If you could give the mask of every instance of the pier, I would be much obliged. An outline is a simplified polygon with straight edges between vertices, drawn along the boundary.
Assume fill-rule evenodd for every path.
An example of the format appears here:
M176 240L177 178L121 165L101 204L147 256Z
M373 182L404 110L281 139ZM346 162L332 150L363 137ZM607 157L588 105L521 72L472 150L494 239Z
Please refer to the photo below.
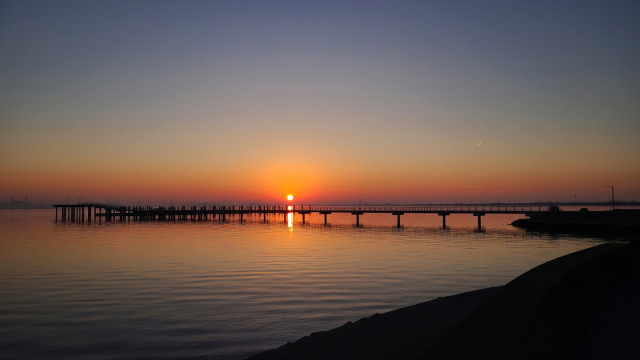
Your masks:
M349 213L355 216L355 225L360 227L360 215L385 213L397 217L397 226L401 227L401 216L407 214L436 214L442 217L442 227L447 228L446 217L452 214L467 214L478 217L478 230L482 229L481 220L483 216L494 214L522 214L529 217L532 212L538 213L549 212L548 207L538 206L468 206L464 205L456 206L312 206L306 205L240 206L219 206L183 207L120 206L98 203L81 203L79 204L53 205L56 209L56 221L71 222L112 221L170 221L179 220L204 221L217 219L225 221L228 216L239 216L241 220L246 215L262 215L266 223L268 215L281 216L286 223L288 214L295 213L302 215L302 224L306 223L306 215L317 213L324 216L324 224L328 223L328 215L335 213Z

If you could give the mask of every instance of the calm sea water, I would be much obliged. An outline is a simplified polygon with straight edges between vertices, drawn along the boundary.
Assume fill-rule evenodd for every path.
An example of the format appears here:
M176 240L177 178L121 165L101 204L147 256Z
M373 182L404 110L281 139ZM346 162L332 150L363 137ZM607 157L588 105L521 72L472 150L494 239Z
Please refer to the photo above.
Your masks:
M300 214L292 218L272 217L264 224L261 217L247 218L241 224L236 217L227 223L182 221L172 222L55 223L54 210L0 210L0 355L3 359L34 358L88 359L177 358L242 359L317 331L326 330L360 318L448 295L506 283L531 268L556 257L599 244L604 240L566 236L555 237L519 230L507 225L519 215L488 215L482 219L486 232L475 232L476 218L469 215L451 215L447 220L448 230L439 229L441 218L436 215L403 215L404 229L393 228L397 219L391 215L366 214L361 217L362 228L353 227L354 217L347 214L329 215L330 226L323 226L323 216L312 215L303 227Z

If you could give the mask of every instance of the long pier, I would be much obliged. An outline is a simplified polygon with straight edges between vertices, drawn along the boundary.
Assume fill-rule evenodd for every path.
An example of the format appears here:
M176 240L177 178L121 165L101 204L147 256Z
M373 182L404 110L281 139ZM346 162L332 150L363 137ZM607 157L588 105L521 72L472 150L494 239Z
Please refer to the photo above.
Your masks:
M324 215L324 223L328 224L327 216L333 213L349 213L356 216L356 226L360 226L360 216L369 213L386 213L397 217L397 226L401 228L401 216L407 214L436 214L442 217L442 226L446 229L446 217L452 214L469 214L478 217L478 229L481 230L481 217L491 214L522 214L526 216L533 212L548 212L549 208L541 206L508 206L502 205L476 206L323 206L285 205L261 206L222 206L180 207L120 206L98 203L81 203L77 204L53 205L56 210L56 221L90 222L98 220L113 221L117 219L121 221L142 221L157 220L161 221L178 220L188 220L197 221L218 219L225 221L226 217L238 215L242 221L243 215L262 215L265 222L267 215L283 215L285 223L289 213L296 213L302 215L302 224L306 223L306 215L313 213ZM57 215L60 208L60 217Z

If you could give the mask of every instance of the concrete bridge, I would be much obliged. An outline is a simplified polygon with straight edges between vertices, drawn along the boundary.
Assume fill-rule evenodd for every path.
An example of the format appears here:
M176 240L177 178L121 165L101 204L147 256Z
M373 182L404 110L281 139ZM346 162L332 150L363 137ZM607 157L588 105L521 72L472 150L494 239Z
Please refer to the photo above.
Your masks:
M302 223L306 223L306 215L313 213L324 215L324 223L327 224L327 216L333 213L349 213L356 216L356 225L360 226L360 216L369 213L385 213L397 217L397 226L401 227L401 216L407 214L436 214L442 217L442 225L446 228L446 217L452 214L469 214L478 218L478 229L481 229L481 217L492 214L522 214L526 216L533 212L547 212L549 208L540 206L516 206L494 205L479 206L467 205L443 206L316 206L294 205L242 206L183 207L118 206L99 203L81 203L72 205L53 205L56 209L56 220L80 222L101 220L112 221L116 219L129 221L133 219L139 221L158 220L162 221L173 220L212 220L216 218L225 221L227 216L239 215L241 220L244 215L256 214L263 215L265 222L267 215L283 215L286 223L288 214L295 213L302 215ZM57 217L59 208L61 215Z

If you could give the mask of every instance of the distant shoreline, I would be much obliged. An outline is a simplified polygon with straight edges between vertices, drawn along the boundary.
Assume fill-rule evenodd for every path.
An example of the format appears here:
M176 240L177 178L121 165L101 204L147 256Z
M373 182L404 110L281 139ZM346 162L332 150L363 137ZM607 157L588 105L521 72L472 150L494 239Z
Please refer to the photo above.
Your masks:
M35 209L53 209L53 205L51 204L26 203L23 201L14 201L13 203L9 202L10 203L0 203L0 209L16 210Z
M612 207L611 201L595 202L554 202L550 201L544 202L536 201L538 202L521 202L505 203L501 202L485 203L413 203L397 204L393 203L375 204L366 203L362 204L316 204L311 206L368 206L372 207L379 206L517 206L535 207L564 206L574 206L578 207L595 206ZM12 201L14 202L0 203L0 209L52 209L54 204L44 204L21 201ZM626 207L638 207L640 210L640 201L633 201L620 200L615 202L615 206ZM204 202L195 204L196 206L205 205L215 205L215 203L210 203ZM269 203L250 203L257 206L260 205L278 205ZM120 204L110 203L114 206L134 206L130 204ZM237 205L246 205L241 203ZM304 204L306 206L312 204ZM69 205L74 205L74 202Z

